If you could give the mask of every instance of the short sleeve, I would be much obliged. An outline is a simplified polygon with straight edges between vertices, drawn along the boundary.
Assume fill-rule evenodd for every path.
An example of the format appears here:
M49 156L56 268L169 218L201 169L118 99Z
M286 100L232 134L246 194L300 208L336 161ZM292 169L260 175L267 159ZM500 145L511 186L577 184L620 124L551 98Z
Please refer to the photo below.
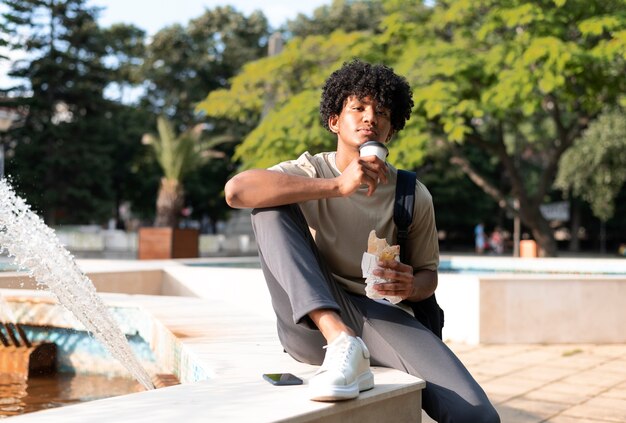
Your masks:
M313 156L311 156L309 152L304 152L298 159L282 162L267 169L270 170L277 171L293 175L315 178L318 177L318 173L313 163Z

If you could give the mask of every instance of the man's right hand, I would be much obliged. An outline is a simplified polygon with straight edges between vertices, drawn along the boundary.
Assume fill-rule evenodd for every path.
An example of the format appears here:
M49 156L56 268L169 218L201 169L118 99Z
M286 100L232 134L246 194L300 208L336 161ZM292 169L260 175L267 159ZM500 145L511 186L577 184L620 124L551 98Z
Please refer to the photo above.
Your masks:
M368 189L367 195L371 196L375 191L380 182L384 183L388 182L387 173L388 175L388 169L385 163L376 156L367 156L353 159L337 179L341 196L345 197L354 193L357 189L363 185L367 185Z

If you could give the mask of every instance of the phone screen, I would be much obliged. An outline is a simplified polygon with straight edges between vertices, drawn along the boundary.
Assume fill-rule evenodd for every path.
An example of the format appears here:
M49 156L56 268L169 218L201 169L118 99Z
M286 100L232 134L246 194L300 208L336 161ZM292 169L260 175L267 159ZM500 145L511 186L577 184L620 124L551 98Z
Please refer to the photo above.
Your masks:
M303 383L302 379L301 379L294 375L290 373L274 373L270 374L263 374L263 378L273 384L278 386L289 385L299 385Z

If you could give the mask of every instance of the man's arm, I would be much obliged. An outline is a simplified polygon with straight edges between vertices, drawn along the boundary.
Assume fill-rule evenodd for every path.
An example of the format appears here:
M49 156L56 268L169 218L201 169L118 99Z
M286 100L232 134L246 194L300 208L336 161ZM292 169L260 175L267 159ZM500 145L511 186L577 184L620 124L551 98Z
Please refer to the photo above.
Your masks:
M287 174L277 171L258 169L252 169L241 173L229 180L225 187L225 196L227 204L234 208L247 208L270 207L301 202L315 199L337 197L341 196L336 179L312 178Z
M413 294L407 298L408 301L417 302L425 299L433 295L438 285L438 275L437 271L423 269L415 272L413 278Z
M363 184L368 185L368 195L372 194L375 190L379 180L386 183L387 179L387 166L375 156L354 159L344 170L341 175L335 178L312 178L288 174L282 172L262 169L254 169L245 171L237 175L227 182L225 189L225 196L227 204L234 208L248 208L271 207L325 198L344 197L351 195Z

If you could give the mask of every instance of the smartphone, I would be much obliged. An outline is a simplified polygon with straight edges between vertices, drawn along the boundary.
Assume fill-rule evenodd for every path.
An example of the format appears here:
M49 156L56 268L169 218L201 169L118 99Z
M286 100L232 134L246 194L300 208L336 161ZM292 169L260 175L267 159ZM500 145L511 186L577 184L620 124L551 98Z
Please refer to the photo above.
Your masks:
M303 380L294 375L290 373L273 373L271 374L263 374L263 378L272 384L277 386L294 385L299 385L303 384Z

